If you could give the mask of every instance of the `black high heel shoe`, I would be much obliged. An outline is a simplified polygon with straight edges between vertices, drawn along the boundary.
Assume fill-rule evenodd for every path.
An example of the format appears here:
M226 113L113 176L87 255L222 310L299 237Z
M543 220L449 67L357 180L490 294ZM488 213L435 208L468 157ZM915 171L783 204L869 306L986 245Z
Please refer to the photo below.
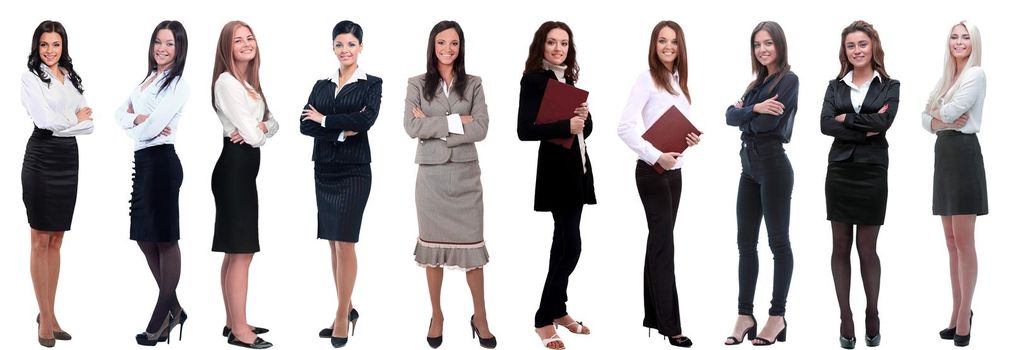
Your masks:
M784 327L778 333L773 340L770 340L759 337L753 339L760 342L752 344L755 346L766 346L775 344L777 341L786 342L787 326L787 320L783 319Z
M479 339L479 343L481 347L489 349L493 349L497 346L496 337L492 335L490 338L479 337L479 333L474 321L476 315L472 315L470 323L472 332L472 337Z
M951 328L947 328L940 331L939 334L940 338L946 340L953 340L955 335L955 327ZM972 325L973 312L971 309L971 315L969 321Z
M843 335L839 337L839 339L840 347L844 349L855 349L856 339L855 337L848 338L843 336ZM867 339L868 341L868 337L867 335Z
M688 348L692 346L693 344L691 340L688 337L680 335L681 336L668 337L671 346L680 347Z
M252 328L252 332L257 335L269 332L269 329L259 327L255 326L249 326ZM231 335L232 331L232 327L224 326L222 333L222 337L227 337Z
M357 330L356 329L356 323L359 318L359 314L356 310L352 308L348 315L348 320L353 326L352 330ZM318 334L320 338L331 338L333 332L332 328L323 328ZM353 335L353 331L352 331L351 335Z
M185 322L187 321L188 317L187 313L183 310L180 310L180 315L177 317L170 313L170 321L167 330L164 332L163 337L167 339L171 331L174 327L179 326L180 330L179 331L179 339L181 342L182 330Z
M427 342L429 346L433 349L437 349L442 344L443 340L443 336L441 334L440 336L434 337L429 337L431 336L426 337ZM432 318L429 323L429 331L430 333L430 329L433 324L433 318Z
M273 346L273 344L257 336L253 343L245 343L237 339L233 334L229 334L227 342L228 344L235 345L241 347L255 349L264 349L269 348Z
M159 330L153 333L142 332L136 335L135 338L138 345L149 346L153 346L160 342L166 342L170 343L169 334L171 329L169 326L173 321L173 317L170 311Z
M735 335L727 337L726 340L725 345L736 345L741 343L745 340L747 336L752 340L755 339L756 335L757 321L753 315L747 315L753 323L751 327L744 329L738 338Z
M866 346L869 347L875 347L880 345L881 339L881 334L877 334L874 336L865 335Z

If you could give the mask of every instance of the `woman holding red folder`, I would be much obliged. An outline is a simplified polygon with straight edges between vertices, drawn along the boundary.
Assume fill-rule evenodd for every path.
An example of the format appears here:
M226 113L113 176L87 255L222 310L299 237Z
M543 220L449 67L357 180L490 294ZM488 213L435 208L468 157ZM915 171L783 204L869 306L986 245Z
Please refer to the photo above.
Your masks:
M726 345L740 344L747 335L754 345L769 345L786 339L785 306L793 268L793 259L789 237L790 206L794 175L790 162L782 146L790 140L797 103L799 81L788 65L787 45L782 28L776 22L768 21L757 24L750 36L751 66L755 78L746 89L742 99L726 109L726 123L741 130L741 174L738 187L736 212L737 220L737 247L739 251L738 279L739 283L737 320L730 336L725 341ZM756 320L753 315L753 305L758 269L757 244L762 218L766 223L769 247L774 257L772 298L767 321L758 337Z
M541 103L553 103L543 99L548 80L561 80L570 85L577 81L579 72L572 32L564 22L547 21L537 30L531 43L521 83L517 129L519 139L525 141L545 141L559 139L573 139L570 149L553 142L540 142L538 155L534 210L551 212L554 219L554 230L548 271L535 321L536 333L548 349L563 349L564 345L552 326L560 325L577 334L589 334L589 329L568 315L566 308L568 278L577 264L581 251L580 221L583 204L596 204L591 166L584 141L592 133L592 121L587 102L572 110L569 119L543 124L536 123Z
M681 27L674 21L661 21L654 27L648 49L649 70L640 74L632 90L618 127L618 135L638 156L635 176L638 192L645 210L649 230L646 247L644 273L644 327L657 329L661 335L667 336L671 345L681 347L692 346L692 341L682 334L674 269L674 248L673 233L682 187L681 154L676 152L662 152L654 145L643 138L642 133L655 124L669 108L676 108L685 116L690 116L690 97L687 82L688 75L685 39ZM686 139L688 146L696 145L700 140L698 135L690 133ZM660 174L653 168L657 163L664 171Z

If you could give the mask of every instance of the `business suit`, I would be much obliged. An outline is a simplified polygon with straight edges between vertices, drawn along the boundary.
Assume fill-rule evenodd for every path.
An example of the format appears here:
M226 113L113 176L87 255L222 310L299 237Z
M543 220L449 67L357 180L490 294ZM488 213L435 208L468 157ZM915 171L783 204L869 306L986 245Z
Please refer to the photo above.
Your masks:
M822 134L835 137L828 156L829 163L825 184L828 220L849 224L872 225L882 225L885 217L887 193L888 144L885 133L893 123L899 105L900 84L898 80L877 76L872 79L860 108L856 109L851 99L852 89L843 79L834 79L828 83L822 107L820 124ZM844 122L838 122L834 116L845 114ZM878 113L884 106L888 106L886 112ZM868 131L879 134L867 137Z
M358 242L364 208L367 203L371 187L370 148L367 132L374 123L378 115L381 102L382 80L377 77L365 74L359 70L337 91L338 75L317 81L304 108L312 107L325 116L321 124L306 118L300 121L300 133L314 138L312 159L315 163L316 194L318 210L318 238L346 242ZM353 131L358 133L341 141L343 131Z
M577 138L570 149L543 140L575 137L570 133L570 120L536 126L535 121L543 98L548 80L558 78L553 71L545 69L524 74L521 83L517 129L519 139L525 141L540 141L537 164L534 207L535 211L550 211L554 218L554 230L549 267L539 309L536 313L534 324L537 329L552 324L553 320L567 315L565 303L567 299L566 290L569 276L577 265L581 250L580 229L580 220L583 204L596 204L591 164L586 150L583 165L581 145ZM590 114L584 123L583 134L586 139L591 135L593 128L592 118ZM565 83L574 84L568 79Z
M454 86L446 90L439 87L431 101L423 96L425 74L408 79L403 121L406 133L412 138L418 139L415 162L419 165L416 182L415 198L419 228L419 238L414 252L416 262L421 265L434 267L451 266L467 269L479 268L487 263L488 255L483 238L483 203L480 170L475 142L481 141L486 137L489 120L481 78L469 75L460 79L465 79L465 89L460 96ZM450 121L453 117L462 127L463 134L450 133ZM467 115L474 117L472 122L464 125L457 119ZM416 107L423 112L424 118L416 118L412 110Z

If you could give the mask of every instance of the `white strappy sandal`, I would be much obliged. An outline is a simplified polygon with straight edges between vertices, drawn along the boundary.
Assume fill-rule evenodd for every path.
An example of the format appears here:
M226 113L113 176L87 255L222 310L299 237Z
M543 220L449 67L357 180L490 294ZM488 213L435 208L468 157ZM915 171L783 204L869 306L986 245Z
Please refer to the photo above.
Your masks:
M556 349L552 349L553 350L565 350L564 344L562 339L555 333L555 334L548 338L542 339L541 340L543 344L543 346L549 349L550 349L549 344L551 343L558 342L562 345L560 347Z
M567 329L570 333L585 335L589 334L589 331L587 327L584 327L581 321L572 321L572 322L564 325L554 322L555 330L557 326L561 326ZM571 330L570 326L576 326L574 331Z

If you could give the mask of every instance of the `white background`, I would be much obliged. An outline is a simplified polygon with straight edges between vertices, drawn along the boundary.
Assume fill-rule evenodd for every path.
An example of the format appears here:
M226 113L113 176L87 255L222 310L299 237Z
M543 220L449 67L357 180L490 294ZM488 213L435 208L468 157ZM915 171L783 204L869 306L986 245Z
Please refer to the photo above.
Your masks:
M1004 339L1006 304L1006 205L1002 153L1008 142L997 136L1008 127L999 108L1007 94L1005 24L992 3L977 1L898 3L871 1L790 3L785 1L580 3L567 1L491 3L444 1L403 4L380 1L332 2L184 2L17 2L6 4L0 22L0 105L7 112L0 129L0 279L0 321L5 349L33 348L37 337L32 315L37 309L28 272L29 234L21 200L20 173L24 147L33 127L19 101L19 84L34 27L44 19L60 20L68 30L70 50L94 112L96 133L80 138L80 186L73 230L66 235L57 309L63 327L74 335L74 341L57 343L60 348L135 348L133 336L145 328L157 291L141 253L128 238L133 142L113 123L114 111L144 77L151 29L163 19L178 19L187 27L190 43L185 78L193 90L178 128L177 148L186 174L181 194L183 272L178 294L190 317L183 341L170 346L177 349L230 348L218 334L225 320L219 286L220 254L210 252L215 214L209 179L221 147L221 124L209 105L213 54L220 29L227 20L240 19L252 25L261 48L263 88L282 129L263 149L259 178L261 251L253 261L248 309L250 322L273 330L264 336L280 349L329 348L315 333L332 322L336 304L327 243L317 240L310 139L297 132L298 115L314 82L333 73L338 64L331 50L330 30L337 21L350 18L364 26L363 70L384 79L383 110L371 131L374 183L358 250L360 268L353 302L361 313L360 330L348 346L359 349L423 349L430 311L423 270L414 265L412 253L416 238L414 141L406 136L401 125L406 78L424 72L428 31L437 20L459 20L468 40L467 72L483 77L492 122L487 139L479 144L486 206L486 238L492 259L486 270L489 321L502 349L534 349L541 346L531 327L547 265L552 226L550 214L532 212L536 143L518 141L515 132L519 82L532 33L545 20L563 20L573 28L582 74L578 86L588 90L596 128L587 148L593 161L599 205L585 207L582 223L583 255L569 287L569 312L593 328L590 337L560 332L569 349L664 348L663 340L642 329L641 281L646 228L633 177L635 155L616 137L616 125L635 77L645 69L650 31L658 20L672 19L682 24L689 53L694 122L705 132L702 144L689 152L676 234L678 286L684 332L702 349L718 349L735 321L737 285L734 207L739 170L737 129L724 124L723 114L750 80L749 33L759 20L776 19L787 33L792 67L802 82L792 142L787 147L795 172L791 233L796 265L788 304L789 336L782 349L836 348L838 315L829 266L831 239L824 208L823 181L831 139L819 133L818 120L826 82L837 75L840 31L854 19L868 20L881 32L889 74L903 83L900 110L890 132L890 190L888 218L878 241L883 270L880 310L884 348L947 349L953 346L935 335L948 324L951 303L946 251L939 218L930 215L934 136L921 129L919 115L941 71L947 32L964 17L981 27L989 108L979 137L986 156L991 215L978 219L977 238L980 271L975 300L974 349L991 349ZM448 271L444 287L445 349L475 349L477 341L467 338L471 303L462 272ZM762 267L754 311L762 325L769 307L772 260L762 234L760 251ZM860 346L864 346L862 319L864 301L854 252L852 300Z

